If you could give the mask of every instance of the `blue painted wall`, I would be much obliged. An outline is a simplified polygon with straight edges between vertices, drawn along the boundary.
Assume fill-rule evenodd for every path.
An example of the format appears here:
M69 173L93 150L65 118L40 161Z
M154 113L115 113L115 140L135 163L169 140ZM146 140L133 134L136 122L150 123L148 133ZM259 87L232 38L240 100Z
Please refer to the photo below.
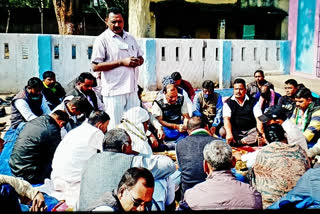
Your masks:
M51 36L49 35L39 35L38 38L38 55L39 73L39 78L42 79L42 74L46 71L51 70L52 72L52 60L51 41Z
M299 0L298 10L297 33L296 56L296 70L305 73L312 74L314 70L314 65L315 43L314 32L315 34L315 24L316 4L316 0Z
M291 42L289 41L282 41L278 44L276 45L280 46L280 65L283 70L283 74L290 74L291 58Z
M222 74L222 82L223 88L229 88L231 83L231 76L232 78L231 71L231 53L232 45L231 41L223 41L223 57Z
M144 73L144 88L148 89L149 90L155 90L157 89L157 85L156 78L157 78L156 71L156 62L157 64L156 55L156 40L152 39L148 39L147 41L146 39L146 52L145 57L146 57L145 61L146 65L146 69Z

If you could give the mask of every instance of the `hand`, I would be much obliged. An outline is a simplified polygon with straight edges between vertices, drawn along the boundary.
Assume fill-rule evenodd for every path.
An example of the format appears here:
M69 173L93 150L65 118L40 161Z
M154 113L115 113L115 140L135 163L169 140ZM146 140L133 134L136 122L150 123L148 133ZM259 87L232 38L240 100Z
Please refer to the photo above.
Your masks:
M226 136L226 141L228 144L235 143L234 137L233 137L232 133L227 133Z
M212 126L209 131L212 136L215 134L216 129L217 128Z
M151 146L152 148L156 148L160 145L159 144L156 138L153 134L150 135Z
M178 130L179 132L183 132L187 131L187 129L185 125L181 124L179 125L178 126Z
M132 56L133 57L127 57L129 58L122 59L120 64L124 66L130 67L134 67L132 68L139 66L140 64L140 59Z
M161 129L163 128L157 130L157 135L159 139L159 140L163 140L165 137L164 131Z
M45 203L43 194L39 192L38 192L34 199L33 198L32 207L31 205L30 211L35 212L42 211L46 211L47 209L47 207Z

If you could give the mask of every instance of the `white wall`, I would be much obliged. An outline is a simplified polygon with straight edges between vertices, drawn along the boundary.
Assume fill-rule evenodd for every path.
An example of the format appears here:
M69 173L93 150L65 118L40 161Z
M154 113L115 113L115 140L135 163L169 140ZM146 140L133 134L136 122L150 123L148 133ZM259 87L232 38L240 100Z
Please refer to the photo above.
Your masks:
M37 35L27 34L0 34L0 93L9 92L18 92L21 88L27 84L28 79L34 76L38 76L38 72L39 68L38 63L38 50ZM4 59L4 51L5 43L8 43L9 47L9 59ZM28 59L22 59L22 50L27 55Z
M164 76L169 75L175 71L179 71L183 78L191 82L195 88L200 87L204 80L208 79L218 82L224 66L220 66L224 62L221 49L224 40L206 39L155 39L156 43L155 51L151 53L156 55L156 60L155 71L148 71L145 65L140 67L140 73L139 84L143 86L145 81L144 72L156 73L158 90L161 88L161 81ZM26 85L28 79L34 76L39 77L38 52L37 34L0 34L0 93L16 92ZM277 59L277 49L279 49L279 41L263 40L229 40L232 44L231 79L243 76L252 76L256 69L261 69L268 73L284 73L280 65L280 55ZM96 36L73 36L51 35L52 69L57 74L57 80L64 86L82 72L87 72L91 70L90 60L88 58L88 46L92 46ZM4 43L9 43L10 59L4 59ZM146 55L146 39L137 39L138 43ZM59 44L59 59L54 59L54 46ZM72 44L76 45L76 59L72 59ZM22 59L22 48L28 51L28 59ZM203 58L202 50L206 44L205 61ZM177 46L179 49L179 55L177 60L176 53ZM192 60L189 55L190 47L192 48ZM162 46L165 51L164 60L162 54ZM256 57L254 60L254 48L256 48ZM266 48L268 48L268 54L266 60ZM244 48L243 57L242 56L242 48Z

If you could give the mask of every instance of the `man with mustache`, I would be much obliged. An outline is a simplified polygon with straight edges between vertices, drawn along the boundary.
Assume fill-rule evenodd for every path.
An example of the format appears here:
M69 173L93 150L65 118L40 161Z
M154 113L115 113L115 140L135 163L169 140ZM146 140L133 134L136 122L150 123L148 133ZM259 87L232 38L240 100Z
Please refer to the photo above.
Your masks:
M233 95L227 99L223 105L223 110L224 128L226 133L225 138L227 143L233 146L240 146L247 145L254 146L256 143L257 132L256 131L256 120L253 113L253 107L255 103L254 99L250 98L246 93L246 87L245 80L241 79L234 79L234 86Z
M86 103L85 110L86 108L85 114L87 119L92 111L104 110L104 106L97 95L96 94L96 93L91 89L97 85L96 80L96 79L91 73L87 72L82 72L77 79L70 82L67 87L67 92L66 96L71 96L69 95L76 96L85 97L87 102Z
M95 72L101 72L101 93L105 107L105 111L110 115L110 129L115 128L118 123L119 125L123 113L133 107L139 106L140 102L137 94L138 88L138 79L139 71L138 66L142 65L144 61L143 56L142 58L143 53L133 36L123 30L124 24L124 20L122 15L122 11L118 8L111 7L108 10L107 16L105 20L108 29L98 36L95 41L93 46L92 61L92 70Z

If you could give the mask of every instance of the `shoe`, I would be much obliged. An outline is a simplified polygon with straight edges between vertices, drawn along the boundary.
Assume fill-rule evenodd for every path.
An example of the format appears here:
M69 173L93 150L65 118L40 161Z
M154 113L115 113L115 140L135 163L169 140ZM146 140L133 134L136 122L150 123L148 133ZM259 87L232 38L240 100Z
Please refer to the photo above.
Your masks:
M0 117L2 117L6 116L6 112L4 107L0 106Z
M10 106L10 102L8 102L4 100L1 98L0 99L0 105L2 106L6 106L6 107Z
M6 96L5 99L6 101L10 101L16 96L14 95L10 96Z
M4 127L6 124L6 122L0 122L0 127Z
M0 127L0 132L4 130L6 128L4 127Z

